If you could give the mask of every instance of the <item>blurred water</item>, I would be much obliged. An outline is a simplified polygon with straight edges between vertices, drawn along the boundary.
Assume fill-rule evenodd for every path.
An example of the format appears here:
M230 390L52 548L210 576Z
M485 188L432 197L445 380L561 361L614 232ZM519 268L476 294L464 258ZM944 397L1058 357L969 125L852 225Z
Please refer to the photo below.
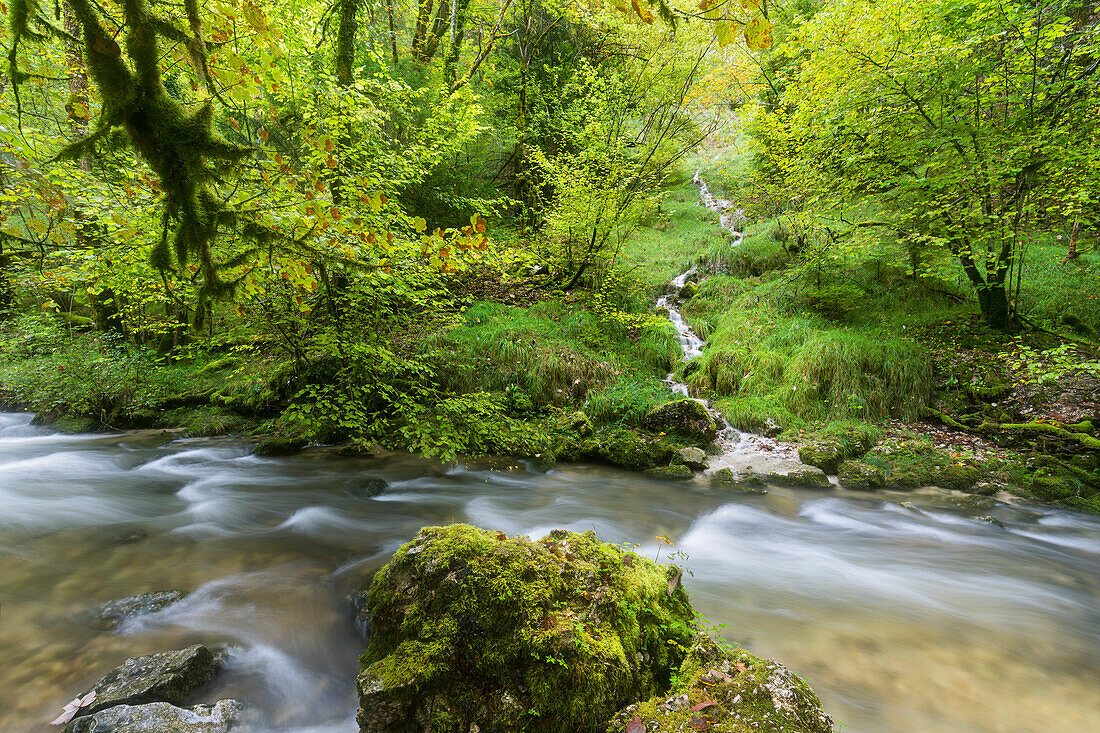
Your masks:
M29 425L29 415L0 414L0 731L44 731L61 706L125 658L200 641L233 645L228 668L201 700L233 696L248 702L261 721L257 730L302 733L354 732L356 657L363 647L345 598L423 525L461 521L538 537L553 528L593 529L607 541L638 543L640 553L665 560L670 554L691 573L684 581L697 608L728 637L807 676L834 717L853 731L1100 731L1100 518L1045 507L1001 504L965 510L949 492L873 493L772 489L767 495L741 495L710 487L705 479L671 485L609 468L575 464L544 473L519 465L491 471L474 465L446 467L408 455L384 459L343 458L321 451L283 459L259 459L233 440L168 440L155 433L63 437ZM172 587L193 592L185 601L105 634L88 626L90 608L113 598ZM369 498L369 481L380 477L389 484L382 494ZM659 545L656 534L674 539L673 548ZM992 515L1002 527L975 516Z

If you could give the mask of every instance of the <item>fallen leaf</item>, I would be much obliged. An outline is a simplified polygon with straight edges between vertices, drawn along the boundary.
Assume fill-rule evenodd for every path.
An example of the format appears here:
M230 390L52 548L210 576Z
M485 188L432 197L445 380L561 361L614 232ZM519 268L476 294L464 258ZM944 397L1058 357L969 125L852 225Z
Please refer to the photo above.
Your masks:
M698 716L693 716L689 721L688 725L693 730L705 730L710 727L710 723L702 717Z
M646 733L646 728L639 717L636 716L626 724L625 733Z
M704 701L690 707L690 712L697 712L704 709L710 707L718 705L715 701Z

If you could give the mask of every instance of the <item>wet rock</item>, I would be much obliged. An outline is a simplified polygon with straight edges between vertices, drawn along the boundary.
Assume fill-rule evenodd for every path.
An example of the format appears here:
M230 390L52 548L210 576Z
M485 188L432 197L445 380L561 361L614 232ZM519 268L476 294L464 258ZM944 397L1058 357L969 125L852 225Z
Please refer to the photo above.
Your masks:
M681 480L691 479L694 476L692 471L687 465L671 465L673 466L658 467L647 469L643 472L647 475L655 478Z
M242 716L244 706L236 700L226 699L211 705L197 705L186 709L164 702L156 702L139 705L120 704L77 719L65 728L64 733L227 733L235 728Z
M120 623L127 619L160 611L188 596L186 592L175 590L168 590L148 593L111 601L98 607L92 624L94 628L101 630L112 630L118 627Z
M219 660L210 649L202 645L195 645L184 649L161 652L141 657L131 658L99 680L91 689L96 693L95 700L87 707L80 710L78 716L88 715L118 705L137 705L153 702L166 702L178 705L188 696L214 678L220 667Z
M765 437L774 438L778 437L782 432L782 426L775 422L770 418L766 418L762 429L762 433Z
M693 438L705 443L714 439L718 433L716 423L704 405L694 399L684 399L671 402L652 408L643 418L643 427L653 432L676 433Z
M999 527L1003 528L1005 526L1003 522L996 518L992 516L986 515L982 515L974 518L980 521Z
M743 480L751 475L761 483L776 486L815 488L829 488L831 485L824 471L816 467L806 465L798 461L756 455L732 456L723 460L730 462L732 471Z
M706 636L700 636L691 648L679 672L680 681L671 692L626 707L613 718L607 730L611 733L632 733L644 731L716 731L774 733L832 733L832 720L824 711L817 696L804 681L776 662L757 657L744 650L723 648Z
M253 451L256 456L269 457L287 456L299 453L307 444L306 440L299 438L272 437L262 440Z
M371 477L364 480L356 489L354 493L358 496L366 498L377 496L382 493L387 488L388 484L384 479L377 477Z
M687 300L695 296L698 291L698 286L693 282L687 281L680 289L677 294L678 298L682 300Z
M841 462L846 457L844 447L839 440L831 439L809 443L800 447L798 452L799 460L808 465L817 467L829 474L835 474Z
M741 475L736 474L731 468L725 467L711 474L712 483L717 484L725 488L733 489L747 493L767 494L767 490L764 483L755 473L751 472Z
M851 489L877 489L885 486L885 474L883 470L876 466L859 461L850 460L842 462L838 468L838 479L841 486Z
M707 455L702 449L693 447L687 447L676 450L672 461L676 464L680 464L694 470L704 470L707 466Z
M601 733L615 712L634 700L650 698L666 687L695 636L690 626L694 617L677 568L658 564L621 548L597 541L593 533L552 532L538 542L462 525L424 528L377 573L368 591L372 633L358 680L360 732L469 731L469 721L476 721L479 733L509 733L520 730L536 733Z

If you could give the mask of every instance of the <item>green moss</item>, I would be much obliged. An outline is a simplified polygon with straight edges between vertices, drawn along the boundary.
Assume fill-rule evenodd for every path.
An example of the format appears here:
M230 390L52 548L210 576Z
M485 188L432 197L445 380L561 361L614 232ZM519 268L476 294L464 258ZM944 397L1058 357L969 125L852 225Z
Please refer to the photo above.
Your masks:
M885 474L881 468L861 461L848 460L840 464L838 468L838 478L841 486L851 489L876 489L885 486Z
M681 480L690 479L694 476L691 469L684 465L674 465L648 469L644 472L648 475L655 478Z
M933 479L936 484L942 487L963 491L970 490L982 476L982 470L967 464L952 464L943 467L936 473Z
M848 456L840 440L825 440L807 444L800 447L798 453L800 462L820 468L829 474L835 474L841 461Z
M598 459L614 465L636 470L645 469L667 464L671 460L674 448L669 442L658 438L644 437L636 432L628 429L618 429L593 441L586 442L581 451L582 456Z
M680 671L680 682L669 692L627 707L616 715L608 729L608 733L624 733L635 730L669 733L684 731L709 730L731 733L831 733L833 724L813 690L801 679L774 661L762 659L742 649L725 649L707 637L699 637L689 652Z
M297 454L304 448L307 442L303 439L299 438L275 437L271 437L263 440L258 444L254 450L255 455L260 456L285 456Z
M596 540L595 535L556 531L537 542L461 525L423 528L372 580L368 604L373 630L359 678L361 731L382 731L400 723L440 732L467 731L474 721L482 731L599 731L622 706L666 688L694 634L692 609L679 582L680 572Z

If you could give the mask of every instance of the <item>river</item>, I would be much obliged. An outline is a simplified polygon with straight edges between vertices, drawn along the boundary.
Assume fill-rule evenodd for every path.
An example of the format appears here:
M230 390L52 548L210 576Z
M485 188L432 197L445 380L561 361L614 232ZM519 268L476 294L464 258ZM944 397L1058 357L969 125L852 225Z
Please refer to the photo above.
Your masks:
M772 489L763 496L712 488L705 478L673 485L598 465L563 465L547 472L523 464L490 470L472 465L447 467L417 457L349 458L322 449L291 458L261 459L232 439L175 440L150 432L114 435L59 435L29 425L29 415L0 414L0 731L44 731L66 702L126 658L196 642L232 644L228 669L203 696L207 701L234 695L262 715L264 732L353 733L354 679L363 640L351 621L346 597L423 525L461 521L536 537L553 528L594 529L606 541L638 543L640 553L665 560L671 551L691 573L684 581L697 609L729 638L759 654L776 657L810 681L844 731L1029 732L1100 731L1100 518L1041 506L995 503L975 508L959 495L933 490L901 493ZM107 634L89 628L90 608L106 600L165 588L193 591L185 601ZM382 494L368 496L372 478L388 483ZM658 534L674 540L671 549L654 540Z

